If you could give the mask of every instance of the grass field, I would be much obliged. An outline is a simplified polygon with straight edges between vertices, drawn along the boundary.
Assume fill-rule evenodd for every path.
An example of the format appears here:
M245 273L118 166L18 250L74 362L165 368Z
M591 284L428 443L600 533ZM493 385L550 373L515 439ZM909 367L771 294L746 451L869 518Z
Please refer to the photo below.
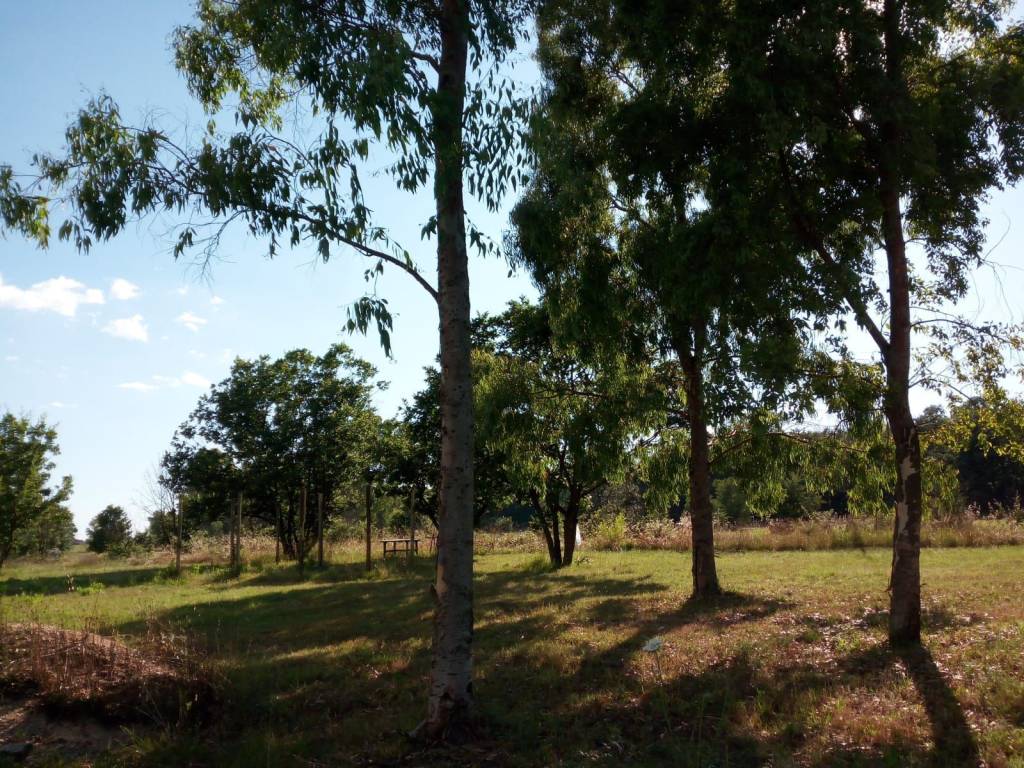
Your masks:
M689 556L671 551L589 552L572 568L552 573L532 553L478 555L475 654L481 732L473 745L446 751L422 750L403 736L422 718L429 661L431 563L425 556L412 566L395 565L366 576L355 558L299 578L294 565L254 564L236 579L219 566L190 563L181 579L170 578L160 563L130 563L74 554L59 563L16 563L0 572L0 621L32 621L122 635L129 641L157 627L193 638L223 677L223 705L216 720L201 731L142 728L119 750L95 758L95 765L316 766L332 765L697 766L1024 765L1024 547L924 550L925 648L893 653L884 642L888 551L881 549L810 552L726 553L719 558L720 577L730 593L711 605L688 604ZM661 650L647 653L642 646L654 637L662 638Z

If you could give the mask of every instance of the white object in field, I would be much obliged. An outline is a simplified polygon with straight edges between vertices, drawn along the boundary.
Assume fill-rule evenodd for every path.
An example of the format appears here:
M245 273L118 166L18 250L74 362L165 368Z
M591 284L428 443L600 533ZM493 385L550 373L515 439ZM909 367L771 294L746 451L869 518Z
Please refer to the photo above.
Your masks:
M577 523L575 534L575 543L576 547L582 547L583 541L579 526Z

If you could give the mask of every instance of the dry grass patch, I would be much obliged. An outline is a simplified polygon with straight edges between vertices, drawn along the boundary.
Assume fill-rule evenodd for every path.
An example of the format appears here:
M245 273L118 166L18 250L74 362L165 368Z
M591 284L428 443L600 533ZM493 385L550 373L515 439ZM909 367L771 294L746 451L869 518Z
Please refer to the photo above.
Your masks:
M51 712L71 716L86 714L109 723L141 723L170 727L207 721L213 713L218 697L214 674L186 638L153 628L131 646L117 639L90 632L37 624L9 623L0 625L0 691L30 696Z

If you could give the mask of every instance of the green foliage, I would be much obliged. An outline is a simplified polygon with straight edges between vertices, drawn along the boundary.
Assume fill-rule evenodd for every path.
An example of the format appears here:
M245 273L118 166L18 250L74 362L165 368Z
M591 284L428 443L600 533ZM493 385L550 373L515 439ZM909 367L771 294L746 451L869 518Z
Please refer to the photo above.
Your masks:
M113 557L123 557L130 553L133 542L131 521L123 508L116 505L108 505L90 521L86 534L86 544L89 551L101 554L107 554Z
M9 166L0 166L0 225L47 245L51 236L50 212L56 202L67 203L68 218L57 226L57 235L84 250L117 234L134 218L167 212L183 221L175 236L174 255L198 249L211 258L227 225L237 224L268 243L268 254L308 243L325 262L342 248L369 259L366 280L374 282L386 263L409 274L436 298L437 293L408 252L375 223L363 194L360 167L380 165L370 152L376 144L392 158L385 169L400 189L413 192L428 186L436 162L435 123L451 106L440 96L432 74L438 70L441 40L437 14L430 3L310 4L304 0L247 0L239 3L199 0L195 23L176 29L173 39L176 67L211 118L202 136L173 136L154 124L130 125L110 95L91 99L67 130L63 154L34 156L35 182L24 186ZM494 209L508 185L520 183L521 130L530 103L498 69L524 30L531 0L478 1L467 3L470 61L461 123L466 139L458 167L465 168L471 193ZM390 350L391 313L386 301L371 292L350 308L348 328L363 332L375 325L385 350ZM312 113L319 136L294 142L285 135L283 114L296 109ZM236 130L224 132L214 118L232 102ZM482 251L489 250L488 240L471 225L468 239ZM423 227L425 236L437 228L434 220Z
M56 551L65 552L73 545L76 533L76 528L71 510L61 505L54 505L49 508L16 535L13 550L14 555L44 555Z
M931 412L927 430L922 428L925 459L930 473L926 477L937 515L949 516L970 505L983 513L1015 507L1024 493L1024 400L1010 397L1001 387L987 386L979 398L952 400L949 417L939 409Z
M335 344L319 357L306 350L293 350L276 359L235 360L228 378L212 386L180 429L162 463L164 485L182 495L187 530L229 517L240 493L243 497L245 517L271 528L277 525L279 511L283 516L286 544L290 553L302 537L314 535L317 494L324 494L326 523L335 511L335 495L361 483L368 468L379 459L373 452L380 421L370 405L376 371L343 344ZM300 530L299 495L303 483L307 489L306 531Z
M0 418L0 568L13 552L26 553L57 548L63 549L70 545L74 530L69 511L65 505L72 493L71 477L64 477L57 487L51 486L51 474L55 466L53 457L59 453L56 430L40 419L34 422L27 417L18 417L11 413L4 413Z
M392 450L383 452L382 460L386 466L386 491L407 499L412 492L416 511L436 524L439 507L438 493L440 477L441 417L440 408L440 371L435 368L425 368L425 387L413 395L412 401L403 404ZM500 448L481 439L474 441L474 525L478 526L489 516L496 514L514 501L515 496L507 475L505 455ZM479 384L482 368L474 364L473 371L474 381ZM476 346L486 348L487 340L478 337ZM486 318L475 322L477 335L482 336L480 325Z
M736 477L725 477L714 480L713 505L716 519L733 524L749 522L751 515L746 499L746 491L742 483Z
M502 315L481 320L492 340L491 350L477 350L473 362L480 372L476 393L478 423L483 444L503 455L505 470L515 496L533 506L535 520L546 535L553 561L560 565L564 546L574 535L579 516L587 511L592 493L619 478L636 465L641 452L635 437L654 427L663 417L663 402L650 368L630 364L624 357L605 356L592 362L584 359L575 350L561 347L550 326L549 306L514 302Z
M612 550L617 551L626 548L628 530L626 517L624 513L618 512L611 516L606 516L599 520L592 533L588 545L599 550Z

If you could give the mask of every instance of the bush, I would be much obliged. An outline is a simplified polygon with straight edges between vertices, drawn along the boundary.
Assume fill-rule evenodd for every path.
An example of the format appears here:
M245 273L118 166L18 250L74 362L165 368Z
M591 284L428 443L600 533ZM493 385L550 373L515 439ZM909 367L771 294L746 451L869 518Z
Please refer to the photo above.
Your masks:
M628 540L628 528L626 518L621 511L612 516L600 520L594 530L590 544L595 550L620 550L626 547Z
M86 542L89 551L100 553L106 553L112 556L126 556L131 553L133 538L131 522L123 508L116 505L109 505L91 521L87 530Z

